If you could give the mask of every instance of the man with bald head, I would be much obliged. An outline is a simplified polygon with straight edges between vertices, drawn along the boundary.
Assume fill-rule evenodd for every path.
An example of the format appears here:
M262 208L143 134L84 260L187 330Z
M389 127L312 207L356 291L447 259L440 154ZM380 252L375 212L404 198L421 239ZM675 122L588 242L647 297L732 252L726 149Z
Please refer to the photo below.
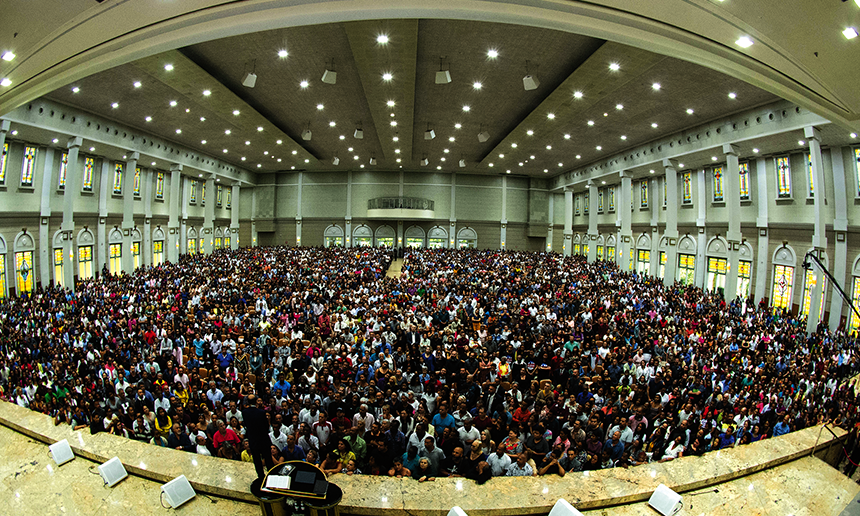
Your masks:
M269 422L265 411L257 406L258 400L254 393L245 397L245 408L241 411L246 429L246 437L249 442L249 451L252 456L259 479L263 479L267 471L274 467L271 451L270 447L272 443L269 436Z

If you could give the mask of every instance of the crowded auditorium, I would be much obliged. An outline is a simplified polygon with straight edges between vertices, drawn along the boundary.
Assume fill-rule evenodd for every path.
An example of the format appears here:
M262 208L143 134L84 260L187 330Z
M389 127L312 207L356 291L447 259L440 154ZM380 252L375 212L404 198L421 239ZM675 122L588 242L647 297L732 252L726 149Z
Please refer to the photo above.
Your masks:
M860 231L860 96L836 54L857 53L860 0L824 8L803 0L792 23L822 33L814 46L739 3L658 0L652 13L626 0L606 5L537 1L389 2L198 2L197 7L147 0L134 4L76 1L67 14L34 21L32 7L13 6L0 23L0 430L7 460L0 489L20 513L97 514L121 505L131 514L151 514L165 507L195 513L266 514L405 516L792 514L857 515L860 498Z

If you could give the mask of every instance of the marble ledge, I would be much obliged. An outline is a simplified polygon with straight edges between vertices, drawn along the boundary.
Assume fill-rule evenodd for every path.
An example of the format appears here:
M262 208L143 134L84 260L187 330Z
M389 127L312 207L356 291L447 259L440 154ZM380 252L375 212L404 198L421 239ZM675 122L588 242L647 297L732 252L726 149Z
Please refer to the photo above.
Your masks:
M820 434L816 455L832 462L842 451L830 433L814 427L741 447L707 454L701 457L685 457L674 461L630 468L568 474L564 477L494 478L481 487L466 479L440 478L432 482L419 483L413 480L382 477L337 475L331 479L343 489L344 497L340 507L343 513L370 516L438 516L446 514L452 506L459 505L471 516L507 516L547 513L558 498L565 498L582 511L647 500L655 488L662 483L679 492L695 490L727 482L798 459L811 453ZM255 475L253 464L202 456L146 444L102 433L91 436L88 430L74 432L67 425L55 426L49 417L9 403L0 402L0 424L48 444L67 438L76 454L101 463L117 455L131 474L164 483L184 473L198 492L252 502L257 501L247 490ZM847 435L843 430L833 429L841 440Z

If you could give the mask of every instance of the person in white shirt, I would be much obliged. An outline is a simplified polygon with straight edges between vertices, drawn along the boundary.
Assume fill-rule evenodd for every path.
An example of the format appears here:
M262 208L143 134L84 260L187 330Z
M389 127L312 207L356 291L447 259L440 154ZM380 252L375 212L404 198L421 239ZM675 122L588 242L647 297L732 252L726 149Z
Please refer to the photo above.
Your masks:
M505 448L504 444L500 443L498 444L496 452L489 455L487 461L491 468L492 476L504 476L512 462L510 457L505 452Z

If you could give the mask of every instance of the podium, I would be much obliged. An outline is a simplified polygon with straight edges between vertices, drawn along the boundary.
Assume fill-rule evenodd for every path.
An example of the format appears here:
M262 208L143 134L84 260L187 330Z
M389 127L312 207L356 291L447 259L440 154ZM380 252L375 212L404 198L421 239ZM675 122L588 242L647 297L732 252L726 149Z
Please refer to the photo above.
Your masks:
M335 484L328 482L324 473L318 466L302 461L288 461L269 470L261 484L261 491L268 494L285 496L302 503L309 508L309 516L339 516L339 510L338 506L342 499L343 494L341 488ZM276 483L280 487L273 487Z

